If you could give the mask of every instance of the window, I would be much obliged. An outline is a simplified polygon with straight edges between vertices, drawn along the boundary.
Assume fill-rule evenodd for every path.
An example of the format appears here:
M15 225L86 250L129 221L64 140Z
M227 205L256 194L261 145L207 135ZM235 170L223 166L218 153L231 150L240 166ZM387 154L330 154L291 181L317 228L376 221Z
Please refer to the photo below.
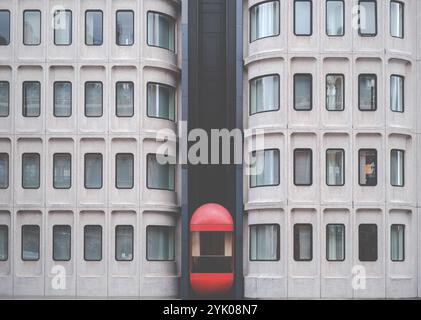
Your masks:
M134 159L133 154L125 154L121 153L116 155L116 188L121 189L132 189L134 185Z
M56 189L71 189L71 154L60 154L58 153L53 155L53 187Z
M252 42L259 39L269 37L276 36L280 34L280 14L279 1L270 1L262 3L253 6L250 10L250 41Z
M173 261L175 258L175 234L174 227L166 226L147 226L147 261Z
M326 34L329 36L344 36L345 31L344 22L344 11L345 9L343 0L326 0Z
M103 113L103 86L102 82L85 82L85 117L102 117Z
M0 45L9 45L10 43L10 11L6 10L0 10Z
M24 25L23 32L23 45L36 46L41 44L41 12L38 10L25 10L23 13L23 20Z
M297 186L312 186L312 149L295 149L294 152L294 184Z
M342 224L328 224L326 227L326 257L327 261L345 261L345 226Z
M310 261L313 259L312 236L313 229L311 224L294 224L294 261Z
M404 167L405 161L405 151L403 150L392 150L391 153L391 185L395 187L403 187L405 183L405 179L404 178L405 174L404 170L405 166Z
M102 154L96 153L92 153L88 154L85 154L85 189L102 189L103 183L103 161Z
M134 86L133 82L116 82L116 113L117 117L132 117L134 114Z
M279 248L280 240L280 229L279 225L254 225L250 227L250 261L278 261L280 258L280 252Z
M147 187L150 189L158 189L165 190L174 191L175 185L175 165L169 163L161 164L158 158L160 158L155 154L148 154L147 159Z
M9 155L5 153L0 153L0 189L8 189L9 187Z
M279 160L279 150L272 149L274 150L268 150L256 151L251 154L255 160L251 168L250 183L251 188L258 187L272 186L276 186L280 184L279 169L280 165Z
M4 81L0 81L0 117L7 117L9 116L10 104L10 86L9 82Z
M102 261L102 226L98 225L86 225L84 228L84 261Z
M329 111L343 111L345 108L345 94L344 87L345 89L344 80L344 75L336 74L328 74L326 77L326 109Z
M400 225L396 224L391 226L391 260L394 262L401 262L405 260L405 225Z
M116 12L116 41L117 45L122 46L132 46L134 43L134 12L127 10L120 10Z
M360 186L377 186L377 150L373 149L361 149L359 152L359 182Z
M24 153L22 156L22 187L25 189L40 189L40 155L32 153Z
M378 257L378 245L377 224L359 224L359 260L363 262L372 262L377 261Z
M377 76L372 74L360 74L359 77L359 111L377 111Z
M0 225L0 261L7 261L8 259L8 241L9 243L8 236L9 238L8 231L8 226L6 225Z
M312 74L294 74L294 110L299 111L308 111L312 110Z
M23 117L40 117L40 89L41 85L40 82L30 81L24 81L23 84L23 108L22 113Z
M395 112L404 112L404 77L402 76L396 75L392 75L390 79L390 106L392 111Z
M312 36L312 1L308 0L294 0L294 34L297 36Z
M61 82L54 82L54 117L70 117L72 113L72 86L71 82L65 82L59 81Z
M404 38L404 4L403 2L395 1L391 1L390 4L390 35L393 37L400 38Z
M377 2L374 0L359 0L359 32L360 36L371 37L377 35Z
M54 225L53 228L53 261L71 261L71 226L67 225Z
M326 184L329 186L344 186L345 182L345 154L344 150L340 149L328 149L326 152Z
M72 44L72 12L69 10L58 10L54 12L54 44L57 45L66 46Z
M103 44L103 12L98 10L87 10L85 13L85 41L86 45L91 46L99 46Z
M115 257L116 261L133 261L134 234L134 230L133 226L127 225L120 225L115 228Z
M280 98L280 94L279 75L269 75L250 80L250 113L251 115L263 112L274 111L279 110Z
M155 118L159 118L168 120L173 121L175 120L175 88L167 85L155 83L148 83L147 87L147 107L148 117Z
M22 225L22 261L38 261L40 258L40 227L37 225Z
M148 12L148 45L163 48L175 52L175 20L171 17L167 15L161 13L155 12Z

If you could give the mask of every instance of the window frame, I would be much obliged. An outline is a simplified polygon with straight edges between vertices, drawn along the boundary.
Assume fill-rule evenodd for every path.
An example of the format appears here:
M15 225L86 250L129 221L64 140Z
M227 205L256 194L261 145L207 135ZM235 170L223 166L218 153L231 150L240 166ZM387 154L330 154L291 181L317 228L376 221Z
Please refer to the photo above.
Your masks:
M25 224L21 225L21 260L27 262L36 262L40 261L41 257L41 230L40 225L34 224ZM24 248L23 244L24 238L24 227L36 227L38 231L38 249L37 247L38 258L36 259L24 259L24 252L23 248Z
M313 228L313 224L311 223L297 223L293 225L293 258L295 262L312 262L314 257L314 252L313 243L314 245L313 237L314 233ZM311 228L310 239L311 257L308 259L296 259L298 258L296 255L296 246L297 244L295 240L297 227L301 227L299 226L310 226Z
M22 37L22 41L24 46L40 46L42 43L42 14L41 10L35 9L26 9L23 11L22 18L23 27L22 30L23 34ZM39 43L35 44L26 44L25 41L25 16L26 12L38 12L40 16L39 23L39 27L40 33L39 38Z
M401 1L393 0L391 0L389 6L389 33L391 37L398 39L405 39L405 3ZM402 37L392 35L392 25L391 20L392 12L391 7L393 3L396 3L401 7L402 11Z
M85 30L85 44L86 46L95 47L102 46L104 42L104 14L102 10L98 9L87 9L89 10L85 10L85 22L84 26ZM101 14L101 43L99 44L88 44L87 41L87 18L87 14L90 12L96 12L96 13L100 12Z
M7 84L8 92L7 98L8 102L7 114L5 115L0 115L0 118L6 118L10 116L10 82L6 80L2 80L1 79L0 84Z
M337 38L340 37L344 37L346 32L346 25L345 6L345 1L343 0L326 0L325 7L325 33L327 37ZM330 35L329 36L327 27L328 25L328 3L331 2L341 2L342 4L342 11L343 25L343 29L342 34L338 35Z
M27 118L38 118L41 116L42 92L41 82L39 81L26 80L22 82L22 117ZM29 116L25 115L25 102L26 98L25 93L25 85L29 83L36 84L40 85L39 86L39 105L38 114L34 116Z
M84 84L84 116L87 118L102 118L104 115L104 86L102 81L86 81ZM87 91L86 89L88 84L98 84L100 83L101 85L101 115L97 116L88 116L86 110L87 112L87 103L86 105L87 99L86 101L87 95Z
M293 76L293 108L295 112L309 112L313 110L313 101L314 103L313 94L314 93L313 86L313 74L311 73L295 73ZM301 109L301 110L296 108L296 77L299 76L308 76L310 79L310 108L308 109Z
M406 261L406 249L405 251L406 243L405 239L406 237L406 225L404 224L391 224L390 227L390 258L391 262L395 262L397 263ZM392 240L392 229L394 226L398 226L403 227L403 244L402 246L403 250L402 254L403 258L402 260L396 260L391 257L393 257L392 252L392 244L391 246Z
M341 187L345 186L346 182L346 167L345 169L346 164L345 149L341 148L329 148L327 149L326 150L325 156L326 168L325 166L326 173L325 171L326 185L329 187ZM343 166L342 171L343 179L343 183L338 185L332 185L328 183L328 152L330 151L338 151L342 152L343 158Z
M5 224L0 224L0 227L5 227L6 233L6 239L5 248L6 258L4 259L0 259L0 262L5 262L9 261L9 245L10 229L9 225Z
M114 235L115 241L114 246L114 250L115 256L114 254L115 261L120 262L130 262L134 261L135 253L136 249L135 251L134 231L134 226L125 224L122 225L118 224L120 225L115 225L114 230ZM122 259L118 259L117 254L117 231L118 227L130 227L131 231L131 237L132 251L132 255L131 259L125 259L127 260Z
M54 117L59 118L68 118L72 117L73 111L73 86L71 81L55 81L53 84L53 113ZM56 113L56 84L69 84L70 86L70 114L67 116L58 116Z
M377 262L379 259L379 234L378 230L379 228L377 224L378 223L360 223L358 226L358 261L361 262ZM361 230L361 226L368 226L366 225L372 226L376 226L376 255L375 259L363 260L361 260L361 245L360 240Z
M135 175L134 171L135 167L134 162L134 154L132 153L116 153L115 156L115 188L119 190L130 190L134 189L135 181ZM131 187L121 188L123 187L118 187L117 180L118 182L118 169L117 171L118 165L118 156L131 156L132 164L132 172Z
M115 86L115 116L119 118L132 118L134 117L135 109L135 95L134 90L135 92L135 86L133 81L116 81ZM132 86L132 96L131 94L132 102L133 102L131 115L125 116L118 115L118 96L117 91L118 93L118 88L119 84L131 84Z
M53 180L53 188L57 190L68 190L72 188L72 182L73 178L72 173L72 157L71 153L54 153L53 156L53 176L52 174ZM55 182L55 177L54 173L55 169L55 160L56 156L68 156L70 159L70 183L69 187L64 188L60 188L56 187Z
M41 185L41 181L42 177L41 172L41 157L39 153L34 153L30 152L26 153L26 152L21 154L21 166L22 164L21 171L21 185L22 189L27 190L36 190L40 189ZM24 173L23 175L24 169L24 163L23 159L25 155L36 155L38 158L38 170L39 176L38 183L37 187L25 187L24 184Z
M176 178L177 174L176 173L176 168L174 164L167 163L169 164L167 165L174 166L174 187L173 189L169 189L155 188L149 187L149 161L148 161L150 156L156 156L161 154L153 153L153 152L151 153L147 153L146 156L146 188L149 190L158 190L162 191L175 192L176 188L176 182L177 184Z
M119 9L115 11L115 45L118 46L126 47L130 47L135 45L135 29L136 31L135 24L135 14L134 10L130 9ZM128 13L129 11L132 15L132 20L131 18L132 24L133 39L132 43L128 44L119 44L118 41L117 31L118 19L118 14L121 13Z
M157 119L169 121L175 123L177 118L177 88L167 84L157 82L149 81L148 83L147 81L146 92L146 116L149 118L153 119ZM174 92L174 119L175 120L166 118L153 116L149 115L148 101L149 95L149 85L156 85L166 87L172 89Z
M281 5L279 0L267 0L255 4L248 9L249 19L249 43L254 43L254 42L259 40L268 38L272 37L276 37L280 36L281 26ZM251 21L252 17L251 13L252 9L259 6L260 5L265 4L270 2L278 2L278 15L279 19L278 24L279 26L277 34L262 37L252 40L252 34L251 36L252 31L251 26Z
M378 79L377 74L371 73L362 73L358 75L358 110L361 112L376 112L378 108ZM375 96L374 103L374 108L369 110L367 110L361 109L361 87L360 89L361 84L360 82L362 77L367 77L365 76L369 76L374 78L375 84L375 88L374 92Z
M346 228L345 224L341 223L329 223L327 224L326 225L326 261L331 262L344 262L346 259ZM328 232L329 226L339 226L343 227L344 234L343 253L343 257L344 258L335 260L329 259L329 241Z
M281 171L280 164L280 150L276 148L271 148L267 149L257 150L252 151L252 157L256 155L258 151L259 152L263 152L265 153L270 151L274 151L277 153L278 157L278 163L277 161L278 167L278 183L276 184L264 185L252 186L251 179L252 181L252 175L250 175L249 182L250 189L262 188L267 187L275 187L280 186L281 174L280 169Z
M56 30L57 29L53 28L53 37L54 41L53 41L55 46L65 47L66 46L71 46L73 43L73 13L71 9L65 9L63 10L55 10L53 13L54 20L57 13L58 12L66 12L66 13L70 12L70 36L70 40L68 44L57 44L56 41Z
M280 239L280 225L275 223L271 224L272 223L264 223L262 224L251 224L248 229L249 231L248 243L249 249L249 261L252 262L277 262L281 260L280 248L281 244ZM254 227L258 227L260 226L276 226L277 232L277 237L276 242L277 246L276 255L276 259L253 259L251 258L252 254L251 249L251 240L250 242L251 234L251 228Z
M293 150L293 182L295 186L302 187L308 187L313 185L313 149L309 148L297 148ZM310 183L308 184L297 184L296 181L296 168L295 170L296 164L296 152L299 151L305 151L310 152Z
M404 188L405 186L405 171L406 173L405 166L405 160L406 150L402 149L391 149L390 154L390 183L392 187L400 188ZM392 155L394 151L400 152L402 153L403 161L402 168L403 174L402 181L402 185L396 185L392 184Z
M102 153L85 153L84 156L84 188L87 190L101 190L104 186L104 179L103 175L104 171L104 158ZM87 165L86 156L88 156L89 155L100 155L101 157L101 186L97 188L89 188L86 186L87 178L87 168L86 163Z
M85 224L83 228L83 258L85 262L101 262L103 259L103 248L104 250L103 241L104 241L103 236L104 238L103 230L103 226L98 224ZM89 227L99 227L99 228L101 232L101 248L100 253L101 251L101 255L100 259L90 260L92 259L86 259L86 228Z
M72 226L70 225L59 224L57 225L53 225L52 232L53 230L52 243L52 260L55 261L64 262L68 262L72 260ZM57 227L69 227L70 229L70 237L69 258L67 259L56 259L55 256L55 252L54 247L55 249L54 242L54 229Z
M358 19L359 23L358 24L358 35L361 37L376 37L378 34L378 9L377 0L359 0L358 3L359 8L358 13ZM374 3L375 7L375 33L362 33L362 31L360 21L360 11L361 3Z
M367 148L363 148L358 150L358 183L360 187L374 187L378 186L378 179L379 181L378 172L379 172L378 167L379 160L378 156L378 152L377 149ZM360 171L361 165L360 161L361 159L361 152L365 152L368 151L375 151L376 159L375 168L376 184L374 185L366 185L361 184L361 169Z
M176 230L175 226L163 225L148 225L146 228L146 237L145 241L146 249L146 261L151 262L175 262L176 260ZM150 229L151 228L163 228L168 229L174 231L172 232L173 238L173 259L169 260L155 260L149 259L148 240L148 233Z
M8 33L8 42L5 44L0 44L0 46L9 46L11 41L10 42L11 38L11 13L9 9L3 9L3 7L0 11L1 12L7 12L9 15Z
M295 36L300 37L305 37L305 36L309 37L313 35L313 1L311 0L294 0L293 7L293 32ZM296 31L296 3L298 2L309 2L310 4L310 33L308 34L297 34Z
M6 167L7 165L6 172L6 183L7 181L6 187L1 187L0 185L0 190L6 190L10 188L10 156L9 154L5 152L1 152L0 155L1 156L5 156L6 162Z
M391 74L390 77L390 86L389 84L390 95L389 99L390 109L392 112L399 113L405 113L405 76L397 74ZM397 111L392 109L392 92L391 88L392 80L393 77L397 77L397 78L401 79L402 83L402 111Z
M344 112L346 107L346 89L345 76L344 74L336 73L327 73L325 77L325 105L326 111L331 112ZM332 110L328 109L327 92L327 80L329 76L342 77L342 82L343 86L342 90L343 104L343 108L339 110ZM336 1L338 0L334 0ZM341 1L343 0L339 0Z
M177 20L169 14L157 11L152 10L148 10L146 13L146 40L147 46L156 48L160 48L171 52L175 54L177 54L177 49L178 43L176 35L178 29ZM174 22L174 30L173 34L174 42L174 50L159 46L150 44L148 34L149 36L149 15L150 13L157 14L165 16Z
M268 74L257 76L253 78L248 81L249 85L249 113L249 117L259 114L271 112L278 112L280 109L281 100L280 93L281 95L280 84L280 75L276 73L270 73L272 74ZM262 79L267 77L276 77L278 81L278 89L277 87L278 93L278 98L277 107L276 109L261 111L257 111L259 112L252 113L251 106L251 100L252 89L251 91L252 82L261 79ZM269 2L273 2L271 1L266 1Z

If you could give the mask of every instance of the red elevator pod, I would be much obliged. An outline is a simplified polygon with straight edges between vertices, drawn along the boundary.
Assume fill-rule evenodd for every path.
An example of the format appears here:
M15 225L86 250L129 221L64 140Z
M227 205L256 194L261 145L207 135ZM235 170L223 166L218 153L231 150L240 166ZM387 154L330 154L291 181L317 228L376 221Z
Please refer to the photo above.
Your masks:
M218 204L207 204L198 208L192 216L190 224L190 283L192 288L196 293L205 294L210 294L223 293L228 291L232 288L234 281L234 271L233 240L234 224L231 214L222 206Z

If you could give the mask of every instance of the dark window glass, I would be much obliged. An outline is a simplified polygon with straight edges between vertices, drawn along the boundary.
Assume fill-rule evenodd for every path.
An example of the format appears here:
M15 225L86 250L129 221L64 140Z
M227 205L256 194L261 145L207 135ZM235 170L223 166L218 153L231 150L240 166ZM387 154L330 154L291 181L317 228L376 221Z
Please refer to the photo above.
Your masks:
M0 81L0 117L7 117L9 116L10 104L10 86L9 82L4 81Z
M29 81L25 81L23 84L23 106L22 115L25 117L40 117L40 108L41 90L41 86L40 82Z
M103 185L103 161L102 154L85 154L85 189L101 189Z
M22 261L38 261L40 258L40 227L37 225L22 225Z
M134 159L133 154L121 154L116 154L116 188L121 189L132 189L134 185Z
M8 249L9 237L8 226L6 225L0 225L0 261L7 261L8 259Z
M5 153L0 153L0 189L8 189L9 187L9 155Z
M69 82L54 82L54 117L70 117L72 112L72 84Z
M22 155L22 187L25 189L40 189L40 155L38 154L26 153Z
M86 225L84 228L84 261L102 261L102 227L99 225Z
M53 261L71 261L71 226L67 225L54 225L53 228Z
M378 257L378 239L377 224L360 224L359 227L359 260L363 262L372 262L377 261Z
M312 74L294 74L294 110L299 111L308 111L312 110Z
M312 149L295 149L294 152L294 184L298 186L308 186L312 185L313 174L312 163Z
M294 224L294 261L311 261L313 258L313 242L312 237L313 229L311 224Z
M85 82L85 117L102 117L103 113L103 84L100 82Z
M9 45L10 43L10 12L7 10L0 10L0 45Z
M69 189L71 186L71 154L54 154L53 159L53 187L56 189Z
M152 261L173 261L175 258L174 250L175 252L175 232L174 227L164 226L147 226L147 260Z
M359 111L377 111L377 79L376 75L368 74L360 74L359 77Z
M148 154L147 159L147 187L150 189L158 189L165 190L174 191L175 185L175 165L168 163L161 163L158 158L157 154Z

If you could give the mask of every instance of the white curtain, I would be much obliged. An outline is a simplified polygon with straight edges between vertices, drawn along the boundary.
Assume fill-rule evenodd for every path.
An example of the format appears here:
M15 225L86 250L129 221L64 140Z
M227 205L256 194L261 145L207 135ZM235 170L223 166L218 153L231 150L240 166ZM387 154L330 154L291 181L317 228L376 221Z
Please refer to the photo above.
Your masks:
M6 117L9 115L9 111L10 89L9 83L4 81L1 81L0 84L0 117Z
M391 79L390 86L390 91L391 97L390 95L391 103L391 110L397 112L403 112L404 104L403 106L404 100L404 86L403 81L404 83L403 77L399 76L391 76L390 81Z
M173 19L163 14L158 13L154 12L148 12L148 45L155 46L167 49L175 52L175 23Z
M148 116L152 117L165 119L173 121L175 120L175 89L171 87L166 85L153 83L149 83L147 96L148 102L147 106L148 112Z
M342 150L328 150L327 153L327 160L326 158L327 164L327 182L329 186L343 185L344 181L344 156Z
M390 4L390 32L393 37L397 37L402 38L403 36L404 25L403 24L403 14L404 16L403 7L404 6L402 3L395 1L391 1Z
M116 85L116 100L117 108L116 112L118 117L131 117L134 112L134 92L133 83L129 82L118 82Z
M275 110L279 109L279 76L275 75L271 76L267 76L252 80L250 84L251 96L250 95L251 101L251 114L268 111Z
M327 15L326 19L327 23L327 35L332 36L338 36L343 35L344 31L344 3L341 1L327 1L327 10L326 15Z
M256 225L250 227L250 259L256 261L263 260L273 261L278 259L278 250L279 242L278 244L279 234L279 225Z
M312 5L311 1L296 1L294 2L295 8L295 25L294 29L296 35L309 35L311 34L312 12Z
M360 2L360 30L361 34L371 35L376 34L377 30L376 11L376 1L366 1L364 2Z
M252 168L251 183L251 187L279 185L279 150L265 150L256 152L255 157L256 161Z
M402 150L392 150L391 155L391 182L392 186L403 186L404 184L404 151Z
M24 12L24 44L27 45L39 45L41 40L41 15L40 11L30 10Z
M345 229L343 225L327 225L327 246L328 244L327 252L328 256L327 259L330 261L340 261L344 259L345 237Z
M272 36L279 34L280 19L279 14L279 1L271 1L258 5L254 6L251 10L250 15L251 41L258 40L256 39Z
M296 250L295 255L296 260L311 260L312 258L312 227L313 226L305 224L307 225L296 225L295 228L296 235L295 236L295 241L299 241L298 242L295 246Z

